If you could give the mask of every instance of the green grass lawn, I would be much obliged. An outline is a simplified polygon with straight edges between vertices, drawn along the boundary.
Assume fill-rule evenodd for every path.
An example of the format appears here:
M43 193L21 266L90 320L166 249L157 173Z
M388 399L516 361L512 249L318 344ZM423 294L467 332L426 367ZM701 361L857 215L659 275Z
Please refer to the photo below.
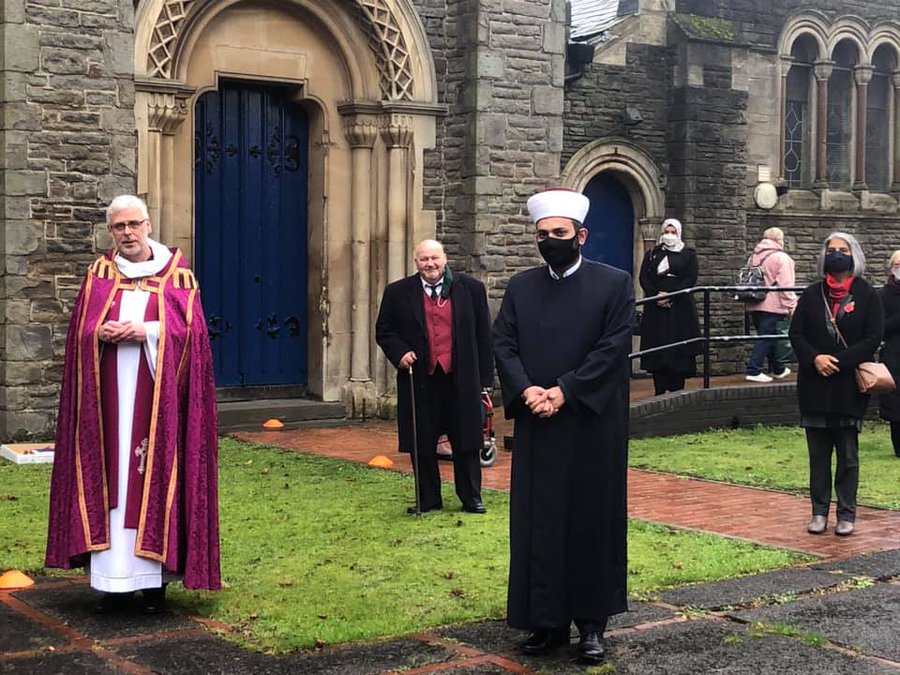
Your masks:
M710 479L808 494L808 457L804 430L797 427L759 427L755 429L726 430L672 437L635 440L630 443L629 466ZM900 507L900 461L894 456L887 424L867 422L860 437L860 470L859 503L896 509Z
M221 445L220 494L223 575L228 587L220 593L195 593L174 586L169 593L173 603L229 624L248 645L265 650L280 651L404 634L439 625L504 617L508 550L508 495L486 491L487 516L459 513L451 486L445 486L446 511L414 518L404 513L412 498L412 478L359 465L224 440ZM643 595L673 585L732 577L795 564L805 559L787 552L762 548L717 537L632 522L629 535L629 586L632 594ZM0 570L14 568L41 572L47 513L46 494L50 471L47 466L17 466L0 462Z

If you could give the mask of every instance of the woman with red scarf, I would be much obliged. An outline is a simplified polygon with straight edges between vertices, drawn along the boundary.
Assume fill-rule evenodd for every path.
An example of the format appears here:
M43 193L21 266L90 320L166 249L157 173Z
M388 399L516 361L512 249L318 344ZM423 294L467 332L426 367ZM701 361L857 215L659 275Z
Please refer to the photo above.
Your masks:
M833 450L837 457L834 487L837 499L837 523L833 532L841 537L852 534L856 517L856 499L859 473L858 436L870 397L859 392L855 380L854 370L861 362L872 361L881 340L884 323L882 304L876 291L863 277L865 270L865 257L856 238L844 232L834 232L825 240L818 264L818 270L822 280L809 285L800 296L789 333L799 364L798 391L801 425L806 431L810 468L810 489L812 516L807 529L810 534L823 534L827 529L831 497L831 459Z
M900 375L900 249L893 252L889 262L889 273L887 281L880 291L885 320L884 327L884 346L882 357L895 379ZM892 445L895 456L900 458L900 394L896 393L880 395L880 417L890 423Z

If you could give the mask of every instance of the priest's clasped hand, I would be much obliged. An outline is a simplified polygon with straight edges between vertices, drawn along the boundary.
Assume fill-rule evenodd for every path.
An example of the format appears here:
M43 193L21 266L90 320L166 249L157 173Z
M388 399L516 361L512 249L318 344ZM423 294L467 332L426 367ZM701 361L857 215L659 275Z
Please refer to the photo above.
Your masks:
M101 341L110 343L131 342L144 342L146 339L146 332L143 324L130 322L107 321L98 329L98 336Z
M522 397L526 404L532 412L542 418L549 418L556 414L565 402L565 397L560 387L558 386L548 389L538 386L530 386L523 392Z

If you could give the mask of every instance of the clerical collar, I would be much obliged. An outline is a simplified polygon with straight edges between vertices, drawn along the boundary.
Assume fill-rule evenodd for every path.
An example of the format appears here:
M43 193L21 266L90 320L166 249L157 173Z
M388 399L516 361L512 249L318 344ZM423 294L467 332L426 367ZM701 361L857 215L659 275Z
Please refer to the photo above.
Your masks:
M117 253L114 258L115 263L122 275L130 279L152 276L156 275L164 269L172 257L171 251L164 245L148 237L147 242L152 251L153 257L148 260L140 262L132 262Z
M579 254L578 261L563 273L562 278L568 277L574 274L579 269L582 262L582 258ZM548 269L551 277L555 280L559 280L561 278L548 264Z

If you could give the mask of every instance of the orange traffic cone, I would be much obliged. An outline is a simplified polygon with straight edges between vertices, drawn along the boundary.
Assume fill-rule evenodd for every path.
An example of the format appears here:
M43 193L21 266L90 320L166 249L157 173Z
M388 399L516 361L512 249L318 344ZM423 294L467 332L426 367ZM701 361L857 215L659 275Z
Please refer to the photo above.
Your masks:
M285 426L279 419L272 418L268 420L263 424L263 428L270 430L281 429Z
M29 577L21 572L16 570L11 570L0 576L0 590L15 590L25 588L34 585L35 582Z
M393 466L394 462L389 458L383 455L378 455L373 458L368 462L369 466L380 468L388 468Z

